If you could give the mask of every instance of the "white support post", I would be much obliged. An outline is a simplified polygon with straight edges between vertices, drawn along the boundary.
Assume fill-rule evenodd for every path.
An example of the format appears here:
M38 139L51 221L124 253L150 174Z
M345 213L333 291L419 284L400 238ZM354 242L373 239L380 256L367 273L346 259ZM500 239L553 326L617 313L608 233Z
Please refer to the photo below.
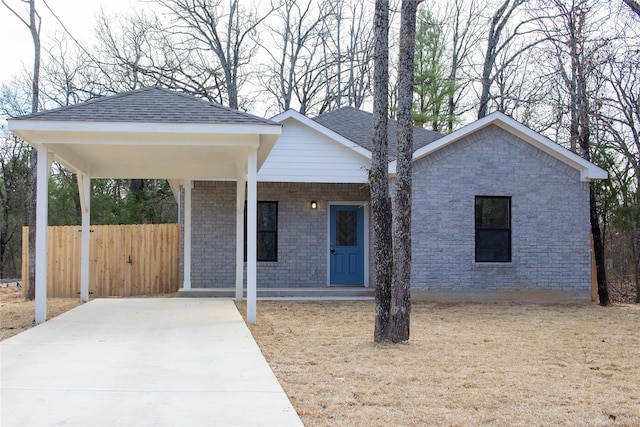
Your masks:
M185 180L184 185L184 193L185 191L184 200L184 265L183 290L191 290L191 260L192 238L191 232L192 226L191 204L192 204L192 180Z
M242 171L237 178L236 199L236 274L236 300L240 301L243 300L244 274L244 216L245 186L246 182L245 175L245 171Z
M49 154L46 147L38 148L37 173L37 198L36 221L35 276L35 319L36 323L42 323L46 321L47 275L47 249L48 217L48 196Z
M81 243L81 277L80 298L82 302L88 302L89 298L90 258L90 209L91 187L91 180L89 176L78 174L77 178L81 205L82 218Z
M247 322L252 323L256 323L256 310L257 288L256 278L257 268L257 148L250 148L248 156L247 187Z

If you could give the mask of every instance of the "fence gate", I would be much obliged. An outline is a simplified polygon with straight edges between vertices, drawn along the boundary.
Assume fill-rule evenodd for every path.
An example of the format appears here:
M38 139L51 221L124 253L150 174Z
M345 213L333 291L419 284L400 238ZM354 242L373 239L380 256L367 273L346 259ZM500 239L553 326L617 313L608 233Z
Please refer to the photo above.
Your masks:
M90 280L89 289L92 297L130 296L169 293L176 292L179 286L180 224L155 224L153 225L126 225L92 226L90 236ZM48 297L75 297L79 295L80 287L80 275L81 231L79 226L48 227L48 260L47 293ZM23 289L25 293L28 285L28 227L23 228Z

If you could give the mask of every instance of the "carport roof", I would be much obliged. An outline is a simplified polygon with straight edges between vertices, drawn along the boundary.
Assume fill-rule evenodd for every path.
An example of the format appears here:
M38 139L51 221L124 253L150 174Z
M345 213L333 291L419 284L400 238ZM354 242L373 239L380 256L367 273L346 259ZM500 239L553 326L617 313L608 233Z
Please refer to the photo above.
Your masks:
M235 179L246 171L247 153L252 148L257 148L258 170L265 160L282 131L280 124L188 95L155 86L110 96L75 105L9 119L9 130L37 148L46 148L57 162L73 172L93 178L164 178L172 180L191 179Z
M191 241L190 184L192 180L235 180L237 184L237 200L236 219L240 214L246 194L248 218L247 235L247 319L255 323L256 279L256 237L257 173L272 149L282 131L282 125L213 103L158 87L149 87L84 103L10 119L8 129L38 150L38 169L36 244L36 321L41 324L46 318L47 214L47 178L52 159L77 174L82 214L81 300L87 301L89 292L89 219L91 178L167 178L175 191L178 184L183 183L185 190L184 287L190 289ZM241 291L243 258L241 251L236 251L237 286ZM237 232L237 248L242 246L242 232Z
M12 120L106 122L155 123L243 124L275 124L274 122L217 104L156 86L153 86L105 97L79 104L17 117Z

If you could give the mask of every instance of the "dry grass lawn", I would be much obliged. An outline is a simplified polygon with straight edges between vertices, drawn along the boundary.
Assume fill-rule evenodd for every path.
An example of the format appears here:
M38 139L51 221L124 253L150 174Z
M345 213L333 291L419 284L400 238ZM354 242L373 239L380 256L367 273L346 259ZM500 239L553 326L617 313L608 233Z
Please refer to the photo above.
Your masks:
M413 303L411 341L400 345L376 345L372 343L374 302L262 302L258 304L258 323L249 328L306 426L482 426L640 426L640 305L622 304L607 308L591 305L479 304ZM3 285L0 289L0 341L33 326L34 303L24 301L18 287ZM79 305L78 299L52 299L47 302L49 318ZM239 303L238 307L244 315L245 304Z
M258 323L250 326L253 335L306 426L364 425L393 426L441 425L446 426L640 426L640 305L621 305L605 308L595 305L465 304L413 303L410 343L399 345L373 345L372 340L374 302L258 302ZM239 308L243 313L246 307L240 303Z
M26 301L22 295L22 289L14 283L0 285L0 341L8 338L35 326L34 318L35 310L35 301ZM47 317L52 318L73 308L81 304L79 298L53 298L47 300Z

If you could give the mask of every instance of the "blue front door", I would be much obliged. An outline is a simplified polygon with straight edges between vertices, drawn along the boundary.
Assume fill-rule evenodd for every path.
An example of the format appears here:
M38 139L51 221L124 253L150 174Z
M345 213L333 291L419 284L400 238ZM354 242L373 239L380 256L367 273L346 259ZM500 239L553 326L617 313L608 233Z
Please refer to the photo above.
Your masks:
M330 205L330 285L364 285L364 254L365 250L364 233L364 206L350 205Z

